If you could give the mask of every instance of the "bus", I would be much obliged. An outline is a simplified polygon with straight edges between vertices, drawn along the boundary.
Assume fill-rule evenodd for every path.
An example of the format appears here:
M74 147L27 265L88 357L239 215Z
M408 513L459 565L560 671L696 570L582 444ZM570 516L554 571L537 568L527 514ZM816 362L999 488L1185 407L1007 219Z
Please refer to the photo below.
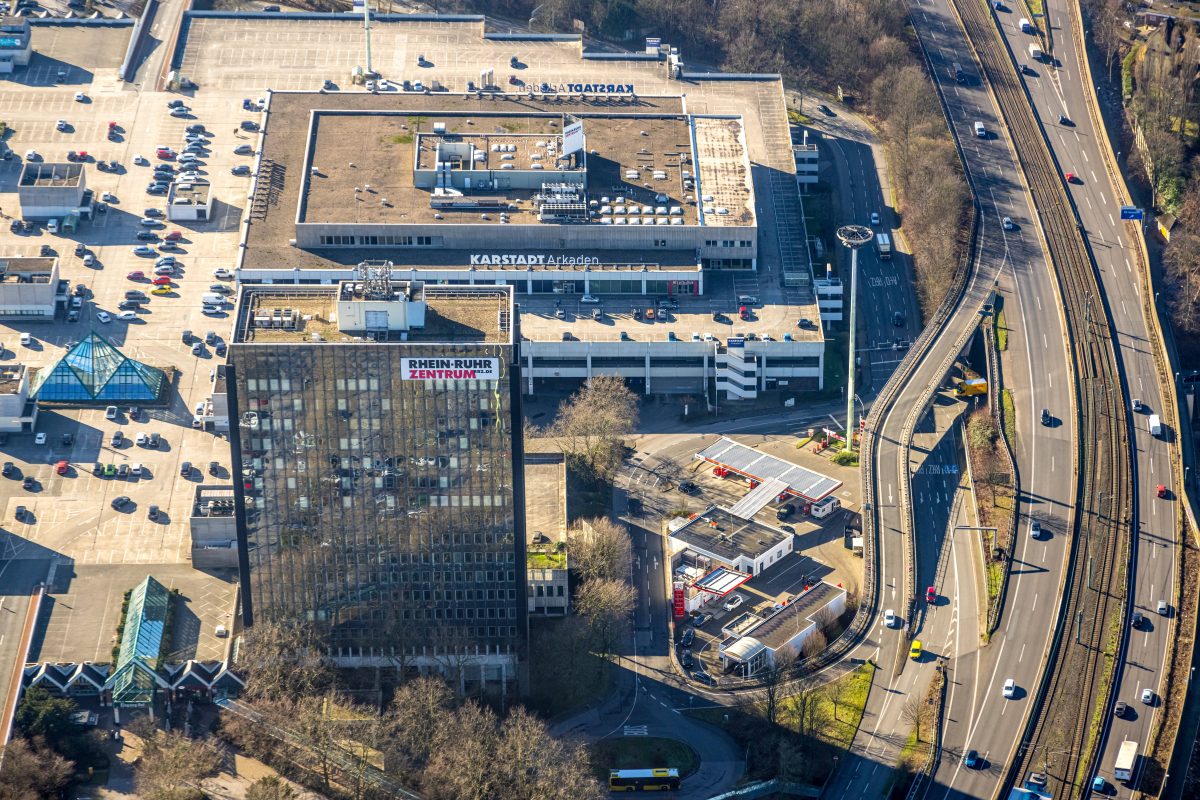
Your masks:
M670 791L680 789L680 779L678 769L674 768L655 768L653 769L638 769L610 770L609 787L611 792L636 791Z

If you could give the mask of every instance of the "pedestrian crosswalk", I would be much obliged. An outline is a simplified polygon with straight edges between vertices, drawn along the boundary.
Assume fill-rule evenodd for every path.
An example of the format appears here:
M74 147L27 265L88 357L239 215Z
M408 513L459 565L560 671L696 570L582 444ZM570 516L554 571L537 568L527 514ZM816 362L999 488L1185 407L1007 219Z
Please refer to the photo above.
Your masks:
M648 736L648 725L625 725L623 731L623 735L628 736Z

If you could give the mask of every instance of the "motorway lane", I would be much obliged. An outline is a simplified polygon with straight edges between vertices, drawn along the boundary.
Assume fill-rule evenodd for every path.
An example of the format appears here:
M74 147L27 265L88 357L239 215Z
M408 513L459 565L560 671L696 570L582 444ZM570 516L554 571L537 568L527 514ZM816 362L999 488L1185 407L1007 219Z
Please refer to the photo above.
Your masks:
M1065 423L1048 431L1035 429L1037 414L1033 408L1046 391L1067 393L1064 341L1058 308L1033 311L1039 297L1056 297L1055 284L1045 264L1037 230L1032 225L1010 234L998 224L1005 215L1024 222L1032 218L1007 142L994 134L998 127L990 99L977 81L960 87L950 74L951 65L969 52L963 34L946 6L926 1L914 9L913 19L933 64L933 73L948 103L952 124L962 144L972 185L981 208L981 256L963 302L946 328L953 333L969 329L972 315L998 279L1017 277L1006 297L1007 325L1014 331L1008 380L1018 404L1018 436L1028 445L1017 454L1023 486L1038 486L1036 514L1060 514L1073 495L1073 476L1061 453L1069 452L1072 430L1067 406L1058 414ZM1057 596L1063 549L1058 537L1039 551L1023 545L1000 631L982 654L960 634L950 658L953 697L944 738L945 747L960 752L971 747L989 753L994 764L1005 763L1018 735L1022 715L997 707L1000 682L1009 675L1028 687L1036 682L1051 627L1043 605L1044 625L1030 625L1038 607ZM899 479L896 445L908 410L918 403L922 388L941 380L939 358L927 357L902 390L892 412L882 420L876 467L879 484L880 556L884 579L881 587L883 608L905 578L899 515L892 499ZM938 775L932 793L989 796L997 781L997 772L981 771L963 777ZM879 639L879 663L887 668L895 662L900 636L886 634ZM869 785L842 777L831 795L870 795ZM868 701L868 714L887 715L890 697L874 691ZM979 119L994 133L985 139L975 138L972 128ZM943 357L956 336L944 334L934 353ZM1039 436L1057 437L1053 447L1036 448ZM879 759L856 740L856 756ZM958 691L957 684L970 682L972 692ZM852 762L844 773L863 770ZM1028 494L1021 511L1030 509Z
M998 236L992 240L992 257L1004 260L1000 283L1009 338L1004 384L1011 390L1016 411L1017 439L1013 452L1021 485L1021 512L1008 591L999 627L985 648L963 642L962 661L952 665L944 741L947 757L974 749L985 755L988 769L938 771L927 797L989 797L994 794L1018 740L1027 708L1028 692L1037 684L1053 630L1068 544L1066 533L1075 492L1075 478L1071 456L1074 432L1073 398L1056 280L1046 262L1041 234L1007 142L1000 158L984 158L985 140L962 132L980 119L990 132L998 130L990 98L983 107L961 102L979 84L978 66L964 57L969 50L965 37L945 0L924 0L912 17L931 57L961 137L978 201L994 223L1010 216L1016 229L1008 232L997 224ZM968 88L956 87L949 71L957 60L974 73ZM1015 700L1004 699L1000 688L1011 677L1024 692ZM1041 541L1028 536L1032 519L1038 519L1045 532ZM1038 421L1045 407L1058 423L1047 428Z
M1038 65L1036 75L1023 78L1061 169L1077 173L1081 182L1069 186L1099 272L1116 332L1128 398L1140 398L1149 408L1148 413L1131 413L1130 424L1135 439L1137 524L1136 579L1132 610L1142 612L1150 622L1142 631L1131 630L1116 699L1128 702L1131 712L1125 720L1112 719L1098 771L1112 784L1112 766L1122 740L1133 739L1146 747L1157 713L1157 704L1147 707L1138 700L1144 687L1158 692L1162 677L1161 670L1173 632L1173 618L1156 614L1157 601L1173 596L1176 560L1175 491L1168 500L1157 498L1157 484L1174 488L1169 443L1149 435L1147 415L1163 407L1148 327L1142 312L1142 278L1136 269L1136 239L1119 219L1119 203L1103 163L1104 139L1094 130L1085 99L1086 84L1082 77L1082 60L1072 34L1073 19L1064 0L1054 0L1047 5L1058 66ZM997 14L997 20L1010 48L1018 57L1032 39L1018 30L1016 14ZM1120 787L1118 796L1129 796L1129 789ZM1060 123L1059 114L1065 115L1072 124Z

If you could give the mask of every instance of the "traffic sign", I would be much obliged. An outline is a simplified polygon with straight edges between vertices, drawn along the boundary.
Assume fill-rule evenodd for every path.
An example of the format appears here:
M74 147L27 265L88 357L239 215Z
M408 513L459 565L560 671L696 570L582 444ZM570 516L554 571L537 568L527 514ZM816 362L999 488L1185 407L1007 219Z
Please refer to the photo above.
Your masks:
M1143 209L1131 206L1122 206L1121 209L1120 216L1121 220L1134 220L1139 221L1144 220L1144 211Z

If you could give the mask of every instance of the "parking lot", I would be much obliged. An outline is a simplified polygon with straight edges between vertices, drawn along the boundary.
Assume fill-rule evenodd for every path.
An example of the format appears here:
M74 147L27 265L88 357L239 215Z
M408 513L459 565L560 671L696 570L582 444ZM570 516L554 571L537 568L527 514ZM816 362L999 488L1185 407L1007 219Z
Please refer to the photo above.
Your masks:
M42 659L107 661L123 593L149 574L184 593L186 605L174 647L184 657L218 658L223 646L211 633L216 619L228 623L233 599L233 575L198 572L191 568L188 522L194 485L229 480L227 440L193 426L194 408L210 396L216 359L209 345L198 358L181 339L183 329L228 339L229 316L204 316L199 299L216 282L212 271L233 266L249 178L231 174L232 166L252 163L252 156L233 154L236 145L254 141L235 129L246 116L239 97L209 93L183 98L193 109L186 117L172 117L166 104L180 95L131 91L116 81L113 52L122 57L129 29L91 31L78 43L55 27L35 30L35 50L75 47L69 78L62 83L37 64L15 82L0 83L0 107L11 131L6 141L15 157L0 163L0 209L9 219L19 214L15 182L28 149L44 162L67 161L68 151L87 151L83 179L108 210L81 221L76 231L52 236L42 224L29 233L13 233L6 219L0 229L0 255L37 256L45 245L59 260L60 276L81 299L76 322L61 312L53 324L10 320L0 321L1 362L45 369L91 332L99 333L127 356L167 371L171 384L160 404L141 405L135 417L123 401L115 419L106 419L104 408L42 408L36 430L48 436L41 446L30 435L9 435L0 458L14 463L12 477L0 479L0 524L24 540L23 559L48 554L57 562L53 599L43 616ZM186 126L201 123L210 133L197 170L212 183L213 218L202 222L168 222L154 228L160 239L146 243L157 248L168 232L177 231L176 268L164 295L151 294L154 260L133 253L147 209L165 210L165 197L146 193L160 144L182 150ZM130 290L145 293L131 320L117 317ZM93 475L96 464L129 470L141 463L141 477ZM137 445L138 434L159 433L159 447ZM221 463L219 479L205 474L210 460ZM179 472L184 461L197 465L185 479ZM116 170L98 169L98 160L118 162ZM113 447L112 433L121 429L123 443ZM18 343L20 333L32 334L29 347ZM54 467L62 459L69 465L61 476ZM119 496L130 499L118 509L111 502ZM34 478L29 490L22 488L25 476ZM157 519L149 519L150 506L158 506ZM130 280L133 271L144 272L144 279Z

